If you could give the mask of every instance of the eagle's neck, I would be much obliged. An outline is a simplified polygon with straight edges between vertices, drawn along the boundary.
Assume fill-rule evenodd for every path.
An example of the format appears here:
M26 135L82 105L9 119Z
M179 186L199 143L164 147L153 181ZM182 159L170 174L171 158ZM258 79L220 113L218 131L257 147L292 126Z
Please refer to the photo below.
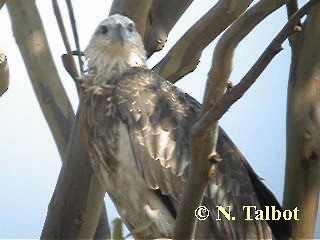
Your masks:
M107 53L104 49L101 51L92 51L94 52L87 51L88 61L90 72L96 75L93 83L98 85L113 84L116 79L123 73L130 68L135 67L139 67L146 68L146 57L145 52L137 51L122 51L114 52L108 51Z

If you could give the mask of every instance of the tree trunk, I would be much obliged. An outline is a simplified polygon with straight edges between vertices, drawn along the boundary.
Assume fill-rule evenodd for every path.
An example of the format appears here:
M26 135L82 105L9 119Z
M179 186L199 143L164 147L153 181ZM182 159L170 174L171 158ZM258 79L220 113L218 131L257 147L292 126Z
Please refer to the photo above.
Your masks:
M25 1L21 0L15 1L8 1L7 6L10 16L14 35L24 61L34 90L42 111L45 117L59 151L61 157L63 160L68 143L70 134L74 120L74 113L70 102L61 81L52 56L41 19L34 0Z
M104 192L102 193L100 186L93 178L88 155L83 146L79 145L78 147L74 146L69 147L69 151L67 149L71 132L75 117L72 107L62 84L53 60L40 16L34 1L16 0L18 1L8 1L7 5L11 19L15 37L23 58L33 87L39 103L55 141L63 163L63 168L66 166L71 166L79 161L79 165L74 166L71 171L75 174L77 169L83 167L83 171L79 170L79 179L89 184L83 184L79 181L81 185L73 186L78 179L74 182L67 182L71 185L66 184L66 187L70 187L68 194L59 196L63 202L68 202L73 206L83 206L84 202L87 198L87 194L91 193L88 199L99 199L99 204L94 203L93 214L98 214L95 212L96 208L101 210L100 201L100 195L103 199ZM63 231L67 231L72 236L77 236L78 232L72 232L74 228L67 229L69 219L68 217L69 209L60 208L53 204L59 201L52 198L52 204L56 208L49 207L47 219L45 224L43 238L57 238L54 236L68 235L60 231L60 227L64 227ZM101 216L99 225L95 237L100 238L110 238L110 232L106 212L104 211ZM89 225L92 223L83 222L81 230L84 237L88 228L94 233L97 223L92 222L93 226ZM60 218L62 213L67 217L65 221ZM82 158L76 159L77 150ZM70 174L66 176L67 180L74 175ZM71 151L75 151L73 155L67 154ZM77 197L82 194L86 195L83 198ZM97 189L96 193L91 189ZM85 177L82 180L82 173ZM74 190L79 188L78 192ZM68 199L64 199L65 195ZM63 207L63 204L58 206ZM83 163L81 166L81 159Z
M70 140L70 144L67 152L66 159L63 164L55 190L50 203L47 216L43 230L41 235L41 239L71 239L92 238L96 230L100 214L103 207L105 192L93 172L89 160L88 152L87 131L84 124L85 119L83 113L87 110L80 106ZM96 237L106 238L110 238L110 231L107 235L96 233ZM107 227L104 224L102 229Z
M309 14L303 26L302 31L295 34L291 40L292 48L292 59L288 89L287 124L287 155L284 198L284 209L292 209L297 208L299 211L299 221L293 221L293 238L314 238L314 233L319 200L320 184L320 164L319 160L320 154L320 54L320 30L319 26L320 18L320 5L318 4Z

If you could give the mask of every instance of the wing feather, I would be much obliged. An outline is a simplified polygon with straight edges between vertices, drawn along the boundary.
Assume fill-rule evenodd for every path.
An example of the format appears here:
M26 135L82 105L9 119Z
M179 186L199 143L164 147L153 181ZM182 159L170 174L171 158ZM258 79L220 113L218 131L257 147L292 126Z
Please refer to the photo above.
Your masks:
M190 128L195 121L201 105L192 98L150 70L134 68L125 73L119 80L114 93L117 108L121 119L127 126L137 167L151 189L161 189L162 194L168 195L176 207L181 198L190 161ZM272 234L266 222L262 221L244 221L242 206L247 205L260 207L246 167L245 159L221 128L219 135L217 150L224 160L216 165L217 175L210 180L203 203L210 208L212 215L210 222L199 222L197 233L198 237L221 237L241 239L252 237L271 238ZM225 207L232 206L232 213L239 218L235 221L229 221L225 219L216 222L217 213L215 208L218 204Z

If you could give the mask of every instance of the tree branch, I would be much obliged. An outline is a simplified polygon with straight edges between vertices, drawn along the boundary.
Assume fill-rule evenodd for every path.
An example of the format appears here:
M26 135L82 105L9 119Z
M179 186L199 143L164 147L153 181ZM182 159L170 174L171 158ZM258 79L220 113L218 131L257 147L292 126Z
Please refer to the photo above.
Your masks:
M153 0L143 0L145 1L137 0L116 0L118 1L113 1L109 15L111 15L117 13L127 16L135 22L136 27L142 38L143 40L147 29L147 25L149 12L153 2Z
M203 50L224 30L240 15L245 11L252 2L252 0L237 1L229 0L221 0L190 28L168 53L153 69L155 71L168 80L173 83L194 70L198 63Z
M92 239L96 230L97 225L103 229L107 228L108 232L101 232L95 236L103 239L110 238L110 232L106 225L101 226L97 224L103 207L105 191L100 184L91 167L88 152L88 135L85 122L85 114L86 110L81 102L80 104L70 141L66 157L66 161L63 164L55 190L48 208L48 212L41 236L41 239ZM104 223L107 224L107 219L104 219ZM100 220L105 217L106 215L100 217Z
M68 8L69 15L72 28L74 38L76 46L77 52L79 54L77 54L79 65L81 75L82 74L84 73L83 64L81 57L81 51L80 46L78 33L76 25L76 21L75 18L72 4L71 0L66 0L66 1Z
M295 27L302 17L308 13L317 2L317 0L311 0L291 17L287 23L283 28L272 41L249 71L241 80L238 84L225 93L218 101L215 105L210 107L210 108L197 123L193 127L194 134L195 136L199 133L203 132L211 123L220 119L235 102L243 96L246 91L250 88L276 55L282 50L282 46L283 42L295 32Z
M212 65L208 75L208 80L206 85L206 89L204 97L204 105L202 109L202 115L206 112L210 106L214 105L223 94L227 85L227 82L231 72L233 54L235 49L242 40L245 37L264 19L273 12L287 2L287 0L260 0L260 1L243 14L223 35L219 40L214 51Z
M41 108L52 134L59 151L62 160L64 158L74 120L74 113L70 102L68 98L59 76L51 54L40 16L34 1L28 1L19 0L15 1L8 1L7 5L11 19L14 35L19 48L25 63L31 82Z
M0 50L0 97L8 90L9 82L9 69L6 56L5 53Z
M75 118L73 110L70 103L57 72L48 44L40 16L34 1L16 0L18 1L9 1L7 5L11 19L14 34L21 53L25 62L30 79L40 105L58 148L62 160L66 159L67 148L72 127ZM91 195L87 198L94 198L101 195L99 191L100 185L94 182L91 186L83 185L79 193L70 192L70 194L82 194L89 191ZM97 231L97 235L101 236L103 232L106 237L109 230L106 220L106 213L102 212L105 216L100 217L104 224L99 224L100 228ZM83 200L75 197L72 204L76 205ZM50 227L54 228L58 226L52 224ZM90 189L99 189L95 192ZM58 209L54 209L55 215ZM85 161L89 162L88 156ZM85 158L87 155L81 154ZM92 169L86 169L88 172ZM60 223L65 223L65 220Z
M147 52L147 56L150 57L154 52L159 51L163 48L167 40L168 34L179 19L193 1L194 0L183 0L177 1L163 0L153 1L153 3L149 15L149 21L150 25L146 34L145 39L145 47Z
M72 52L70 44L63 21L59 6L57 0L52 0L52 3L54 12L59 28L62 38L64 44L66 49L67 54L66 55L62 55L62 58L63 64L65 68L74 81L75 82L78 93L79 94L80 89L78 80L77 80L79 76L75 61L73 57L73 52Z
M298 5L297 0L289 0L286 5L288 18L290 18L297 10L298 12Z
M216 163L222 160L216 152L216 147L218 136L218 118L213 121L205 121L201 128L198 127L199 121L201 122L206 118L206 113L212 105L215 105L224 93L225 86L231 72L231 62L234 50L240 41L260 22L268 15L283 5L287 1L272 0L261 0L240 17L225 33L219 41L215 49L213 59L213 63L209 73L207 83L203 106L201 110L201 115L200 120L195 124L193 129L192 152L192 161L190 169L190 176L187 182L182 202L179 209L174 234L175 239L192 239L196 226L196 220L193 215L193 212L189 209L194 209L201 204L205 190L213 169L212 163ZM265 60L260 63L265 67L260 69L262 71L272 59L268 56ZM256 78L260 75L254 70L249 72L249 76ZM279 49L277 47L271 55L275 54ZM273 52L272 48L268 50ZM251 79L252 84L255 81Z
M310 1L306 4L318 3L308 15L302 26L302 31L295 38L295 44L291 45L293 54L290 70L288 89L287 130L287 148L284 199L284 208L290 210L296 208L299 210L299 221L292 221L294 239L313 239L314 235L320 191L320 162L319 158L320 154L320 106L319 102L320 80L320 48L319 44L320 32L318 25L320 18L320 6L319 1Z

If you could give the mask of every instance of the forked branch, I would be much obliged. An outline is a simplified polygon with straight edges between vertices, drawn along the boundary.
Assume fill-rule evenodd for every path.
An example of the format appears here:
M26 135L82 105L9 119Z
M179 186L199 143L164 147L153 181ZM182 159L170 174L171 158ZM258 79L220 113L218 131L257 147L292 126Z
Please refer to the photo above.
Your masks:
M261 0L253 6L240 17L223 35L219 40L214 51L211 69L210 69L206 86L206 89L203 102L202 115L207 111L209 107L216 103L219 98L223 95L232 69L232 62L234 50L238 45L260 22L277 9L279 8L287 2L287 0Z
M231 0L221 0L212 8L198 21L188 30L169 52L153 69L155 71L168 80L173 83L194 70L199 62L203 50L223 31L237 18L245 11L252 2L252 0L235 1Z
M153 2L148 18L148 22L150 26L147 27L145 38L145 47L149 58L154 52L159 51L163 48L167 40L168 35L171 30L176 23L192 2L194 0L167 1L169 0L158 0Z
M203 132L213 122L219 120L236 101L241 98L246 91L250 88L276 55L278 53L282 50L281 46L285 40L293 34L296 30L296 25L304 15L306 15L310 10L319 0L311 0L304 5L301 9L294 14L283 28L272 41L269 45L261 55L253 66L241 80L238 84L225 93L218 101L215 105L210 107L209 109L198 122L194 125L193 132L195 136L199 133Z
M254 65L237 86L226 93L220 92L221 99L217 98L216 102L210 107L211 102L209 102L209 106L207 110L193 128L193 160L192 160L190 176L187 183L182 203L179 210L175 228L175 233L174 235L176 239L189 239L193 238L196 222L192 213L190 215L190 205L195 207L201 204L204 191L210 176L210 160L220 160L218 155L215 152L218 121L232 104L246 92L255 81L277 53L281 50L281 44L295 31L295 27L297 23L311 8L318 1L314 0L309 2L294 15L270 44ZM206 146L209 144L203 144L204 141L211 144L212 148L211 149ZM244 14L238 21L243 21L241 18L246 18ZM210 74L208 80L210 82Z

